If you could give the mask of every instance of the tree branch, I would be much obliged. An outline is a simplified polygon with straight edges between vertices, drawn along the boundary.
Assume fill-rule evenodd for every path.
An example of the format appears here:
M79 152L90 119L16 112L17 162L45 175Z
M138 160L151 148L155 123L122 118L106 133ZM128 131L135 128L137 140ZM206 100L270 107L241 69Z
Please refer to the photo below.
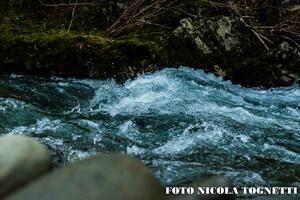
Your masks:
M43 0L38 0L42 6L49 7L53 7L68 6L87 6L85 5L94 6L99 5L99 1L90 2L82 3L78 3L78 1L75 3L69 3L65 4L67 3L55 4L47 4L42 1Z

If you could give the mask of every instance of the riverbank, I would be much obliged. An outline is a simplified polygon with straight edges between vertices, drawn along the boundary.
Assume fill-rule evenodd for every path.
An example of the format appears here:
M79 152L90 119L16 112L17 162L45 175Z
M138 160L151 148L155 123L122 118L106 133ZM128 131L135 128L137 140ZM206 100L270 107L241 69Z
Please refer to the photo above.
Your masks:
M247 87L258 86L270 87L291 85L299 79L300 72L299 68L300 60L298 28L287 30L283 28L287 24L293 28L291 21L298 22L299 11L292 1L285 5L280 5L281 19L277 17L279 8L271 4L263 16L257 16L256 12L260 9L259 5L253 5L249 11L250 19L244 16L245 9L239 9L241 5L231 5L226 2L222 3L199 0L195 0L188 3L178 3L170 1L166 3L151 5L144 3L139 4L135 10L130 7L134 2L124 1L118 4L108 0L94 4L66 4L57 1L50 4L42 4L43 2L30 2L21 1L17 3L10 2L1 7L0 42L0 74L17 73L48 77L52 76L103 79L114 78L121 82L144 72L152 72L168 66L188 66L205 70Z

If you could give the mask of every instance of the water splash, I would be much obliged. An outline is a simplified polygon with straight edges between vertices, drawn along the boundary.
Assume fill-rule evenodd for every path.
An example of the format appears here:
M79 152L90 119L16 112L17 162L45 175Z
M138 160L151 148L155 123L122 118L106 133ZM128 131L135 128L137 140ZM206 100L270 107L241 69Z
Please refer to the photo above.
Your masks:
M87 157L93 155L97 152L120 152L140 157L147 165L151 167L156 176L165 184L175 184L186 183L201 175L208 174L221 174L231 177L237 185L299 185L300 179L300 87L296 85L291 87L281 88L261 89L257 88L251 89L232 84L210 74L206 74L200 70L182 67L178 69L166 69L150 74L142 74L134 80L129 80L121 85L112 80L101 81L53 78L45 79L22 76L1 77L0 82L0 130L2 134L24 134L36 137L52 149L57 162L64 163Z

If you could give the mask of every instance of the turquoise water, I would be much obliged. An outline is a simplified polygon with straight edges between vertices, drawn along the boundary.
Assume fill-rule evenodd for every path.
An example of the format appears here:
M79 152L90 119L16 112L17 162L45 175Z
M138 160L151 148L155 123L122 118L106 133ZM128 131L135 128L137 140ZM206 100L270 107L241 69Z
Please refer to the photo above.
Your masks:
M112 80L101 81L53 78L47 79L13 75L0 77L0 134L18 134L36 137L51 148L57 165L91 156L99 152L120 152L140 157L153 171L163 184L168 185L187 183L202 175L209 174L218 174L229 176L237 186L269 186L273 185L294 186L300 186L300 87L296 85L292 87L269 89L249 89L238 86L211 75L207 75L203 71L186 68L173 69L169 68L152 74L139 75L135 80L128 81L121 85Z

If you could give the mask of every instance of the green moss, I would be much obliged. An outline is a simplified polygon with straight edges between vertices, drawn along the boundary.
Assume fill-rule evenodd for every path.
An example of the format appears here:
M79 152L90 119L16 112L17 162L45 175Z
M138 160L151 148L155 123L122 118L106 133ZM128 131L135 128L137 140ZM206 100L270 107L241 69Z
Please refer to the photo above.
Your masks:
M26 43L30 43L38 41L42 41L47 43L52 42L56 40L63 39L74 39L79 37L79 35L75 33L67 34L68 33L64 30L50 30L46 32L37 32L27 31L29 30L22 32L9 30L1 28L0 29L1 34L0 37L1 40L5 40L7 42L11 42L22 41Z
M80 77L103 78L114 77L121 81L133 77L139 72L147 71L155 68L150 65L156 61L154 61L155 54L157 54L155 42L139 38L127 38L113 39L100 33L69 32L63 29L53 29L41 32L37 32L34 30L15 30L11 27L2 25L0 28L0 71L10 73L23 73L44 76L67 76Z
M168 9L161 15L157 16L153 24L145 24L141 27L131 29L114 38L107 35L106 29L117 20L123 10L121 6L113 1L102 1L96 6L77 6L74 21L70 32L66 31L70 23L72 12L72 6L43 7L36 1L21 1L11 1L7 6L0 6L0 73L18 73L42 76L64 76L98 78L109 78L113 77L120 81L133 77L140 73L156 70L168 66L176 67L181 65L200 68L248 86L262 81L252 81L247 75L253 68L254 78L256 73L265 74L259 78L262 79L269 72L279 75L271 76L273 81L280 76L281 71L268 66L265 71L263 66L270 64L275 67L278 62L284 71L299 73L298 67L299 63L299 53L290 54L292 50L283 51L275 48L271 53L266 51L264 47L250 29L240 22L239 15L234 13L227 7L218 7L205 0L193 0L181 5L176 9ZM241 73L245 74L244 78L250 81L240 81ZM129 0L123 0L119 2L128 4ZM277 57L279 51L284 55Z

